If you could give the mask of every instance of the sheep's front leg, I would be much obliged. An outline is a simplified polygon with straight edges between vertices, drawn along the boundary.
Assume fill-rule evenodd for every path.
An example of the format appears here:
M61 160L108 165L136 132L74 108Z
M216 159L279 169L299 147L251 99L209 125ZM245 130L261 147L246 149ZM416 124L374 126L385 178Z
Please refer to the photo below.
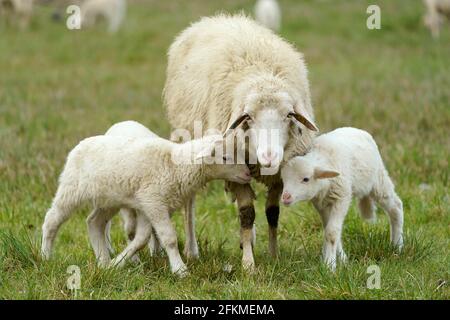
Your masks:
M182 277L187 275L187 268L180 256L176 232L171 220L168 210L161 207L145 206L144 209L144 213L150 221L162 246L165 250L167 254L172 272Z
M195 195L185 203L185 215L184 219L186 240L184 251L185 256L189 259L199 259L199 252L198 245L195 233Z
M250 185L249 184L243 185L237 184L233 184L232 189L236 197L238 207L241 227L240 231L241 239L241 244L243 252L242 264L244 268L250 271L254 269L255 264L253 254L253 246L252 241L254 237L254 230L255 210L253 205L254 193Z
M321 212L321 215L325 225L324 230L324 235L323 258L325 263L329 266L332 271L335 271L336 267L336 260L338 252L341 258L346 258L342 248L341 237L342 227L349 207L350 201L348 200L340 200Z
M266 204L266 217L268 222L269 228L269 253L274 259L277 255L277 231L279 215L280 210L279 203L281 193L283 188L281 184L276 184L278 185L270 186L268 192Z

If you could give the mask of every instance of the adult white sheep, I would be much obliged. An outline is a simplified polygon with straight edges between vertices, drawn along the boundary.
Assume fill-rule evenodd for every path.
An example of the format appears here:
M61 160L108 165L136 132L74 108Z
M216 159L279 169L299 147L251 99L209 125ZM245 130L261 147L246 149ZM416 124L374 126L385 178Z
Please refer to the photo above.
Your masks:
M251 174L245 164L217 164L215 151L223 147L223 140L217 136L210 136L181 144L177 144L161 138L137 139L115 136L97 136L83 140L69 153L64 169L59 180L59 185L51 207L46 215L43 227L42 254L44 258L49 259L58 229L72 214L77 208L86 203L92 203L95 208L88 218L89 236L100 266L121 266L148 242L153 227L168 256L172 272L182 275L186 272L186 267L181 258L178 250L176 233L170 219L170 214L184 204L185 200L190 198L194 192L208 181L214 179L227 179L240 183L248 182ZM137 215L136 233L133 239L119 255L111 261L105 234L106 223L123 207L134 209ZM227 162L233 154L224 152L223 156ZM204 161L197 164L192 162L193 158Z
M280 31L281 23L281 10L277 1L275 0L258 0L255 5L254 12L256 20L264 26L276 32Z
M430 29L432 36L436 38L439 37L440 31L440 27L443 21L446 16L450 20L450 0L424 0L427 11L424 17L424 23L426 27Z
M33 12L34 2L33 0L0 0L0 15L1 19L5 19L9 16L18 21L19 26L23 29L29 25L31 17Z
M386 170L377 146L371 135L365 131L353 128L341 128L320 136L315 140L313 148L308 154L291 159L281 170L284 187L282 198L283 204L290 205L298 201L306 201L311 200L323 220L324 236L323 257L325 262L331 269L335 271L337 255L344 263L346 259L346 255L343 249L341 239L342 226L353 196L359 199L359 206L362 217L369 220L375 220L375 203L379 204L389 216L391 237L392 244L400 248L403 244L402 232L403 228L403 209L402 202L395 192L393 184Z
M276 236L279 211L279 199L282 189L281 180L277 174L279 166L283 159L289 159L295 155L302 154L307 150L317 129L313 121L313 111L311 103L307 71L302 55L291 45L266 28L261 26L253 20L242 15L228 16L223 14L213 17L203 18L182 32L176 39L169 49L167 75L164 91L164 97L170 123L173 128L184 129L194 132L194 124L200 122L204 129L216 129L223 133L233 132L238 127L250 131L249 155L251 160L256 157L260 166L272 168L266 172L276 175L260 175L258 164L250 163L253 176L267 185L269 189L266 205L266 213L269 224L269 251L274 257L277 251ZM255 216L255 211L253 205L254 193L250 185L239 185L232 183L226 188L233 193L240 211L241 233L241 243L243 250L243 266L250 269L254 267L254 261L252 249L252 232ZM269 135L269 130L276 135Z
M126 11L126 0L85 0L81 6L81 16L82 26L90 26L94 24L99 17L104 17L108 22L108 31L112 33L117 32L122 24L125 17Z

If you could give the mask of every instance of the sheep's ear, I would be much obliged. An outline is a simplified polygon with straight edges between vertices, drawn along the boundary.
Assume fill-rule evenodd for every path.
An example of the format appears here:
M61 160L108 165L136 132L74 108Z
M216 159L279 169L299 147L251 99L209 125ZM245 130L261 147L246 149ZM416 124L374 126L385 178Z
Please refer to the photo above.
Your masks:
M320 179L333 178L339 176L339 172L332 170L317 168L315 168L314 173L314 178L316 179Z
M300 123L304 125L307 128L313 131L319 131L318 127L317 127L311 119L305 114L303 115L294 111L294 112L289 113L288 117L290 117L294 124L298 126L301 129Z
M223 137L226 137L232 131L240 125L245 121L251 118L250 117L246 112L243 112L237 119L233 121L233 122L227 129L223 135Z

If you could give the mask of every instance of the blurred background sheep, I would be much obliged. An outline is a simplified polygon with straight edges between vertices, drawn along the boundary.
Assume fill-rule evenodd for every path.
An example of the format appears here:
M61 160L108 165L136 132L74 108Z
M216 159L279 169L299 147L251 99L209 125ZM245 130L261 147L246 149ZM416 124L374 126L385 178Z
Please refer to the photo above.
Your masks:
M450 20L450 0L424 0L426 7L426 13L424 17L424 23L426 27L430 29L433 37L435 38L439 37L441 25L442 25L445 19Z
M17 23L22 29L26 28L29 24L33 11L33 0L0 0L0 19L2 20L9 21L7 22L13 24Z
M108 26L108 31L112 33L117 32L121 25L125 17L126 11L126 0L87 0L82 3L81 7L82 17L82 26L90 26L94 25L99 18L103 18L107 20Z
M276 32L280 31L281 23L281 10L277 1L275 0L257 0L254 10L255 18L258 22L270 29Z

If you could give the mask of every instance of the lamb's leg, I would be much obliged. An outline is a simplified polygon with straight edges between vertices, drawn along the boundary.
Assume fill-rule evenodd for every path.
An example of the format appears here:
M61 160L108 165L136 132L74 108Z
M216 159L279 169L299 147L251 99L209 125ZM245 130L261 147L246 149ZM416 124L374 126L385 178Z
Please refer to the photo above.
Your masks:
M277 257L277 231L279 215L280 208L279 205L280 196L282 192L282 185L277 184L269 187L266 203L266 215L268 223L269 229L269 254L273 257Z
M324 231L324 235L323 258L325 263L329 266L332 271L335 271L336 267L336 258L339 250L339 254L341 257L344 255L341 240L341 235L343 223L349 207L350 201L351 200L346 199L335 202L328 210L329 210L328 214L322 213L321 215L327 216L326 218L327 222Z
M129 243L134 239L136 232L136 219L137 219L135 210L134 209L126 208L121 208L120 212L120 216L122 220L124 230L127 237L127 242ZM138 254L133 255L130 260L134 263L139 263L140 261Z
M152 233L151 231L150 239L148 243L149 254L153 257L161 254L163 249L162 248L160 243L155 232L154 228L152 228Z
M95 208L92 212L87 219L89 238L92 246L99 266L102 267L106 267L110 261L110 257L107 238L106 235L106 228L108 223L117 211L115 208L101 209L103 208Z
M110 232L111 234L111 220L109 220L106 225L105 232L105 236L107 243L107 245L110 256L115 255L115 251L112 245L111 237Z
M42 229L43 231L41 253L44 259L49 259L51 254L55 238L60 227L72 214L76 208L78 204L70 202L70 197L59 196L57 192L57 195L54 200L51 208L47 211Z
M147 244L150 237L151 229L151 225L148 219L147 215L142 214L138 211L136 219L136 225L135 234L133 239L121 253L111 261L110 266L116 266L121 267L125 264L127 260L133 257L136 253L139 250Z
M199 251L196 237L195 232L195 195L185 203L185 222L184 220L185 227L186 241L184 251L184 255L189 259L198 259L199 255Z
M165 209L160 208L162 207L156 208L153 206L144 207L144 211L147 217L150 221L159 239L161 244L167 253L172 272L177 274L180 276L185 276L187 273L187 268L182 260L179 252L176 232L170 219L169 212Z
M385 174L381 184L374 190L374 199L380 206L388 215L390 224L390 237L391 243L401 250L403 246L403 205L401 200L396 193L392 182L387 173Z

